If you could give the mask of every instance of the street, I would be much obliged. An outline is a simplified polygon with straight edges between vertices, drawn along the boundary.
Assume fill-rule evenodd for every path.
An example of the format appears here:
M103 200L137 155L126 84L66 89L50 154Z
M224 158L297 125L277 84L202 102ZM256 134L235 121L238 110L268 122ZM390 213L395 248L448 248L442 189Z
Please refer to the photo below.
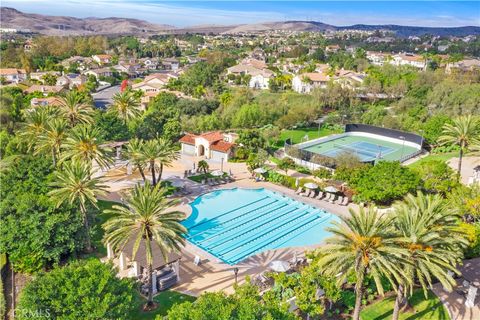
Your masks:
M110 87L100 91L92 94L94 101L95 107L102 109L105 109L108 105L112 103L112 98L114 94L120 92L120 85L117 85Z

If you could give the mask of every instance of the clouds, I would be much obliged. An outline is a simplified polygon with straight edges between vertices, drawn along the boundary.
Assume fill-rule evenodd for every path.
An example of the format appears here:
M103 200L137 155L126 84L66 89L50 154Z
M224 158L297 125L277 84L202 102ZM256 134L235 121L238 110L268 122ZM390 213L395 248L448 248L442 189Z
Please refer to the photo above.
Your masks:
M124 0L2 0L2 6L10 6L25 12L80 17L121 17L142 19L155 23L179 26L187 26L203 24L229 25L234 24L289 20L313 20L336 25L367 24L394 24L420 26L441 26L446 27L472 25L480 25L480 4L476 2L433 2L429 1L405 2L374 1L332 2L325 1L319 2L254 2L205 2L201 1L185 2L160 2L153 0L142 1Z

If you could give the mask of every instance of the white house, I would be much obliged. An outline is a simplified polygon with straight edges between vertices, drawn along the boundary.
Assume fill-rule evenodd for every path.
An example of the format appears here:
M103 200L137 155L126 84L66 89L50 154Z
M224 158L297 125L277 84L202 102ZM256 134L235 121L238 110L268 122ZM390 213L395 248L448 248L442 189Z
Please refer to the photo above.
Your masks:
M11 83L18 83L23 81L27 79L27 74L25 70L24 69L8 68L2 68L4 69L0 69L0 78L4 78L6 82Z
M99 64L107 64L111 63L112 59L112 56L108 54L97 54L99 55L94 55L93 54L92 59Z
M415 67L421 69L425 69L426 67L426 62L424 58L420 55L412 54L398 54L393 56L393 61L392 59L391 64L398 66L407 65Z
M373 65L382 66L388 59L388 55L384 53L380 52L367 51L366 53L366 57Z
M249 83L249 87L255 89L268 89L269 87L269 83L270 79L274 76L274 74L271 70L265 69L266 70L261 70L251 73L251 77Z
M325 88L330 80L330 76L323 73L303 73L305 74L296 75L292 80L292 88L295 92L302 93L309 93L315 88Z
M171 79L176 77L175 75L168 73L156 73L148 76L141 82L133 84L132 87L133 90L140 90L146 93L153 92L159 92L169 81Z
M93 69L85 71L83 74L88 75L92 75L96 77L98 79L101 77L109 77L113 75L113 73L111 69L109 68L100 68L96 69Z
M75 74L65 74L56 79L58 80L57 81L56 85L59 86L68 86L70 89L76 86L84 85L83 84L87 82L87 78L85 75Z
M196 135L188 133L179 140L181 144L181 153L186 155L197 156L203 156L208 159L212 159L220 161L227 161L233 155L235 143L237 135L232 133L222 133L217 131Z
M171 70L175 72L179 70L180 65L178 60L174 58L166 58L162 60L162 65L165 70Z

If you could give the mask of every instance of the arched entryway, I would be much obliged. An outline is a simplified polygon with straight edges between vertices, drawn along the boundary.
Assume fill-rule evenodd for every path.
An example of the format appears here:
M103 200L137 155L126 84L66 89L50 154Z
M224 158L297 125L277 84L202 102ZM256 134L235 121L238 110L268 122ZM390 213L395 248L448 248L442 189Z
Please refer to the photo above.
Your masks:
M200 144L198 147L197 157L198 156L204 156L205 154L205 150L204 146Z

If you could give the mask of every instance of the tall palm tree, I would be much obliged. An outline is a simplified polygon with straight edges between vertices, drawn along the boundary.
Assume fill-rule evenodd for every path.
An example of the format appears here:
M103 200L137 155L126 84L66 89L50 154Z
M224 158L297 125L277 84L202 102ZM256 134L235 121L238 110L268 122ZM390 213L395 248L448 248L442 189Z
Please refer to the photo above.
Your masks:
M146 181L146 178L144 173L144 169L146 165L142 152L143 152L144 142L143 140L136 138L132 138L127 145L127 152L129 159L129 160L139 171L141 175L144 182Z
M37 140L40 134L42 134L47 126L48 121L54 118L58 113L53 108L49 107L38 107L31 111L26 113L25 125L23 127L20 135L27 141L29 148L32 148Z
M97 203L97 196L101 195L106 193L106 186L102 185L100 178L91 178L92 168L90 164L86 162L76 161L72 161L64 164L61 170L55 172L55 179L51 186L56 187L48 193L55 199L58 207L65 202L72 204L77 202L79 204L86 232L86 247L87 251L91 251L92 249L90 237L90 231L87 213L87 202L98 208Z
M459 146L459 159L457 176L458 180L460 179L463 155L464 153L469 151L471 147L480 144L479 140L480 132L480 119L471 115L463 116L453 119L453 124L446 123L443 128L443 135L439 137L439 142L442 144L450 144Z
M100 131L95 127L88 125L78 125L72 129L62 145L62 153L61 162L70 159L90 163L90 164L94 161L102 168L108 168L113 159L108 155L109 149L100 145Z
M163 171L164 166L170 166L173 161L178 158L178 152L174 150L172 145L167 139L161 138L156 138L145 142L142 149L142 156L148 165L150 169L152 177L152 185L155 186L161 179ZM158 177L156 176L156 172L158 172Z
M153 266L152 245L156 245L159 248L164 260L168 262L168 254L173 251L180 251L181 247L184 243L183 235L187 230L179 223L184 217L183 212L173 211L166 212L166 209L174 205L176 202L169 201L166 197L166 190L158 186L151 187L148 181L144 186L137 185L126 198L126 206L121 206L117 205L107 212L115 215L103 225L105 232L104 241L112 246L112 249L116 252L122 251L129 242L134 241L132 253L132 259L134 259L141 244L145 247L145 253L148 266L148 287L149 289L147 307L152 306L153 302L152 289L152 276Z
M93 123L92 115L94 110L91 106L83 101L83 97L76 91L71 91L65 95L67 96L60 98L60 109L61 113L72 127L80 123L89 124Z
M61 146L67 135L67 130L68 126L66 120L59 118L48 120L46 127L38 137L38 140L35 149L36 154L44 152L50 152L52 156L53 166L56 167L58 154L59 156Z
M413 285L417 283L422 287L426 297L428 288L432 287L432 279L438 279L445 289L451 291L455 281L448 271L459 274L455 266L463 255L462 247L468 244L464 234L458 226L461 216L455 209L451 209L440 195L428 195L418 192L416 196L408 194L403 201L399 201L394 205L393 224L398 235L406 240L403 244L408 251L407 263L402 265L405 275L410 277L408 283L399 283L393 314L393 319L398 320L400 308L408 286L411 294Z
M380 278L385 277L393 284L401 282L403 272L399 267L399 263L407 253L405 248L400 247L401 239L397 238L392 231L392 219L379 215L376 209L372 208L366 209L360 208L358 212L350 209L350 218L341 217L342 223L335 223L334 227L328 229L333 235L320 250L321 257L318 262L320 266L327 275L335 276L341 274L338 280L342 281L353 271L356 275L356 283L355 287L356 297L353 319L359 320L361 308L361 303L364 290L363 283L366 276L371 275L375 282L379 293L383 295L383 289Z
M142 111L139 99L135 95L132 91L127 90L123 92L118 93L113 96L113 104L109 105L109 110L115 114L121 119L123 120L126 125L129 120L136 118L140 115Z

